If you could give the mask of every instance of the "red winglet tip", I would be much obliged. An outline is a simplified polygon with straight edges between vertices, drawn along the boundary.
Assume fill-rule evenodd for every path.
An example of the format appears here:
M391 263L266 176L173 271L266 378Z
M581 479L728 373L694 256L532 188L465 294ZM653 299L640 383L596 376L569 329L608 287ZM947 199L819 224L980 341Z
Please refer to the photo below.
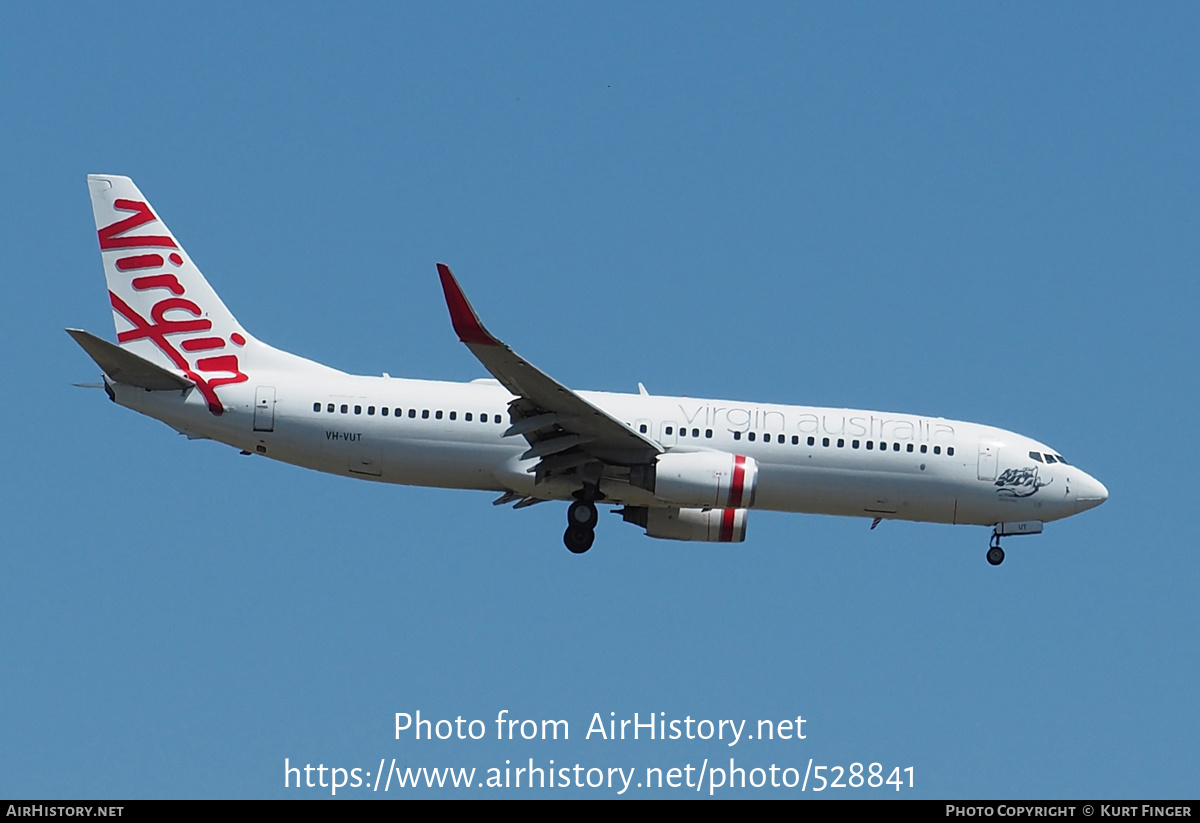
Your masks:
M484 328L466 298L448 266L438 262L437 267L453 326L461 342L468 344L497 345L499 344Z

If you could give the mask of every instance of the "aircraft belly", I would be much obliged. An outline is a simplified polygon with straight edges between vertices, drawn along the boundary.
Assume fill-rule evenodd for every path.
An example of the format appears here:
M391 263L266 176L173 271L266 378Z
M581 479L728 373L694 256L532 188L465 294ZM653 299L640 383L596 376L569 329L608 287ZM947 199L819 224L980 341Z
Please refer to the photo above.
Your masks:
M783 511L861 517L870 517L952 523L955 517L955 485L939 478L889 472L850 470L827 467L760 464L760 477L755 508Z
M393 440L385 443L383 462L383 480L400 484L452 488L498 490L502 488L494 476L495 467L501 464L513 454L513 448L507 445L431 440Z
M195 392L156 391L152 392L119 384L109 384L119 404L164 423L179 432L191 438L209 439L243 448L251 441L251 433L247 431L243 437L238 438L235 427L229 422L237 413L215 417Z

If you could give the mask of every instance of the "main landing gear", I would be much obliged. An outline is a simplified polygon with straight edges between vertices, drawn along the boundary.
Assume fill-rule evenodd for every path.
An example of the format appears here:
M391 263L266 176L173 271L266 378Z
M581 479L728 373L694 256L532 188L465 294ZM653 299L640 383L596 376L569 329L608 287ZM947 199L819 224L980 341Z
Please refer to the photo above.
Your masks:
M1000 546L1000 537L998 533L994 532L991 539L991 543L986 555L988 563L994 566L998 566L1004 561L1005 555L1004 551Z
M589 499L584 498L572 502L568 509L567 518L568 524L564 537L564 542L569 551L575 554L581 554L586 552L592 547L594 540L594 530L598 520L598 514L595 504Z

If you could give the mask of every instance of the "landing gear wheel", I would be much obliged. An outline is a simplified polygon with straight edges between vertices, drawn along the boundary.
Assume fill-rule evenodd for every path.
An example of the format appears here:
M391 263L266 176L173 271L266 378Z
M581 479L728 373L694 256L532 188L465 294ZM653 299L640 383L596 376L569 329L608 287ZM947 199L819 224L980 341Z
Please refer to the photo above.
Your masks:
M593 530L598 521L598 513L594 504L589 501L582 501L578 500L571 503L568 510L568 523L572 526L578 526Z
M999 545L995 545L990 547L987 553L987 560L991 565L996 566L1000 565L1003 561L1005 557L1005 553Z
M582 554L588 551L592 547L595 535L593 529L573 524L569 526L564 534L564 543L570 552L576 554Z

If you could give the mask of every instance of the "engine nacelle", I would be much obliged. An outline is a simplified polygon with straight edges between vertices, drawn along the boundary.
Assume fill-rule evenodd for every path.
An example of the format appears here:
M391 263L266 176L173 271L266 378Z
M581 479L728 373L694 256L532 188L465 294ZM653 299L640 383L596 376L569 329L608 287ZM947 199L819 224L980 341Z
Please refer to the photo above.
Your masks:
M631 472L630 482L653 493L660 500L686 508L749 508L753 506L757 490L758 466L753 458L723 452L706 451L702 452L671 452L659 455L654 466L635 467Z
M628 507L622 511L623 519L644 527L648 536L653 538L703 542L743 542L746 534L747 510L743 508L704 509L694 508L660 508Z

